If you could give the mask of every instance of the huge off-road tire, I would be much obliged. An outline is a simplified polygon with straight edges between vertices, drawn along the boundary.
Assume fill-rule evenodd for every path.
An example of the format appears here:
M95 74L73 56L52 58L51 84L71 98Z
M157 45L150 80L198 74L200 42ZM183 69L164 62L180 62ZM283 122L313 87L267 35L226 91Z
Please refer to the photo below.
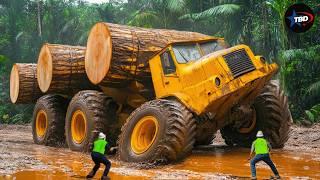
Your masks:
M92 90L85 90L77 93L72 99L68 107L65 124L66 138L67 143L69 148L74 151L86 152L91 150L92 143L97 136L100 131L106 134L106 138L110 146L116 145L116 139L118 136L120 128L116 127L117 121L117 117L116 113L118 106L111 98L106 96L104 93Z
M280 89L279 82L275 80L271 80L264 88L261 93L256 99L253 106L255 110L256 114L256 123L254 128L250 132L246 133L241 133L236 129L233 128L232 124L225 127L221 130L222 136L225 140L228 145L237 145L246 147L250 147L251 143L255 140L257 131L262 130L264 134L265 138L267 138L271 144L273 148L282 148L289 137L290 127L292 123L292 119L290 111L288 106L288 102L287 98L284 94L284 92Z
M214 138L215 138L216 128L216 124L212 121L206 118L204 119L197 120L196 137L195 145L207 145L211 144Z
M185 106L178 102L173 100L153 100L144 104L133 112L131 114L121 129L121 134L119 138L119 155L121 160L129 162L165 163L181 160L191 152L195 141L196 124L192 114Z
M46 95L39 98L35 106L33 114L32 129L33 139L36 144L39 144L53 146L64 146L65 142L65 133L64 131L65 117L68 101L62 97L57 95Z

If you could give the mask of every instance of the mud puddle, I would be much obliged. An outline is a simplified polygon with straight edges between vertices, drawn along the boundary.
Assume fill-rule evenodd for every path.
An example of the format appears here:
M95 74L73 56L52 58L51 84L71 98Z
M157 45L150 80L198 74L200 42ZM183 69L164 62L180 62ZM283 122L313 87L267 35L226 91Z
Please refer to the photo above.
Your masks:
M224 147L219 148L213 147L207 147L205 151L200 149L185 161L180 164L174 166L174 168L179 169L184 169L193 171L197 172L218 173L226 174L231 176L242 177L250 177L250 163L247 159L249 154L249 149L237 148L232 148L232 149ZM286 178L305 178L320 179L320 162L319 155L311 155L307 153L287 151L283 150L276 150L272 153L271 157L277 167L281 177ZM268 166L262 162L257 164L257 174L258 178L269 178L272 173Z
M19 179L23 180L34 179L84 179L93 166L89 154L85 154L71 151L65 148L55 148L37 145L33 144L30 129L21 128L8 130L0 128L0 179ZM214 145L199 147L194 150L192 155L183 161L173 165L161 166L149 169L143 169L139 168L134 164L120 162L114 157L108 157L112 162L112 167L109 175L111 179L209 179L241 179L250 177L250 166L247 160L249 153L249 149L235 148L230 148L226 146L217 138ZM291 148L280 150L274 150L272 157L281 175L285 179L320 179L320 152L318 148L311 149L311 151L303 150L296 151ZM257 164L257 174L259 179L268 179L272 173L264 163ZM97 180L102 174L103 164L95 177ZM287 147L295 147L290 145Z
M248 153L248 149L230 148L223 146L207 146L199 148L193 152L193 154L184 161L177 164L159 167L151 169L140 169L131 164L123 163L111 158L112 164L112 168L109 175L111 179L170 179L225 179L250 178L249 162L247 161ZM90 156L79 153L70 152L63 149L50 148L40 152L35 152L35 157L48 166L45 170L26 170L20 171L9 176L2 176L6 179L19 179L23 180L34 179L83 179L90 170L93 165L90 160ZM320 179L320 160L314 155L281 150L277 150L271 155L281 175L285 179ZM268 179L272 173L264 163L259 163L257 166L258 179ZM102 167L96 176L97 180L102 174Z

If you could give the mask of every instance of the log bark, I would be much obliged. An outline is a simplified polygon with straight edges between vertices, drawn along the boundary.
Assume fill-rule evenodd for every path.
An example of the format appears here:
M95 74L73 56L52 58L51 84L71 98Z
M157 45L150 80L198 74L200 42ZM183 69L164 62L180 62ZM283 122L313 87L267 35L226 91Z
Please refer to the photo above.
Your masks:
M37 82L37 78L36 71L37 65L35 64L23 64L17 63L13 65L10 76L10 96L11 102L16 104L21 103L21 104L26 103L24 104L32 103L36 102L38 98L42 96L43 94L40 90Z
M98 23L91 29L87 43L87 48L85 58L85 70L90 81L94 84L111 87L125 87L130 81L134 80L143 83L151 79L151 76L148 62L150 58L170 43L175 42L201 40L216 39L210 36L194 32L179 31L163 29L150 29L107 23Z
M38 67L37 69L38 83L41 91L45 93L53 93L71 96L75 94L79 91L84 90L97 89L88 79L85 72L84 61L85 47L54 44L44 44L41 49L38 59Z

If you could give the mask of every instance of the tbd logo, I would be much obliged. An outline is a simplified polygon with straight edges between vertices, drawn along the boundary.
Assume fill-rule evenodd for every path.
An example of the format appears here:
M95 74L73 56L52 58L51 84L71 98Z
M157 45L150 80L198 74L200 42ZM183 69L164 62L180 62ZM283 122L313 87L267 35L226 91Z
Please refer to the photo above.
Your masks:
M295 23L299 22L297 23L303 22L307 22L309 18L307 17L309 16L301 16L297 17L294 17L295 21Z
M295 4L291 6L290 6L287 11L285 15L285 20L288 27L293 31L298 33L308 31L306 30L310 29L313 24L314 20L314 16L313 12L309 7L304 4Z
M291 27L295 26L293 25L297 25L301 26L301 23L304 27L307 23L313 22L313 15L307 12L295 12L295 10L293 10L292 15L286 18L289 19L291 21L290 26Z

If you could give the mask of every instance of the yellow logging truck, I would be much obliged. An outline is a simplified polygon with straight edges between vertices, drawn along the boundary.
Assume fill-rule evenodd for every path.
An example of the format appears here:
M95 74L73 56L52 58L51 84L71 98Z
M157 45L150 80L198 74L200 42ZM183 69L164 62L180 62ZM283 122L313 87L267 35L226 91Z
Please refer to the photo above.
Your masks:
M170 162L180 160L187 156L195 145L207 145L211 143L215 134L219 129L227 145L235 145L248 147L254 139L257 131L262 130L274 148L281 148L287 140L292 119L288 106L287 99L277 81L271 79L277 71L278 67L275 63L269 64L263 57L255 55L247 45L239 45L229 48L223 39L202 39L202 40L178 42L169 44L148 60L152 81L148 86L142 86L137 79L125 87L101 87L101 91L93 90L86 90L78 92L69 103L59 96L55 95L45 95L38 100L34 110L33 127L33 136L36 143L41 144L48 144L65 139L69 148L76 151L87 151L98 131L106 132L108 141L118 146L118 153L121 160L132 162Z

